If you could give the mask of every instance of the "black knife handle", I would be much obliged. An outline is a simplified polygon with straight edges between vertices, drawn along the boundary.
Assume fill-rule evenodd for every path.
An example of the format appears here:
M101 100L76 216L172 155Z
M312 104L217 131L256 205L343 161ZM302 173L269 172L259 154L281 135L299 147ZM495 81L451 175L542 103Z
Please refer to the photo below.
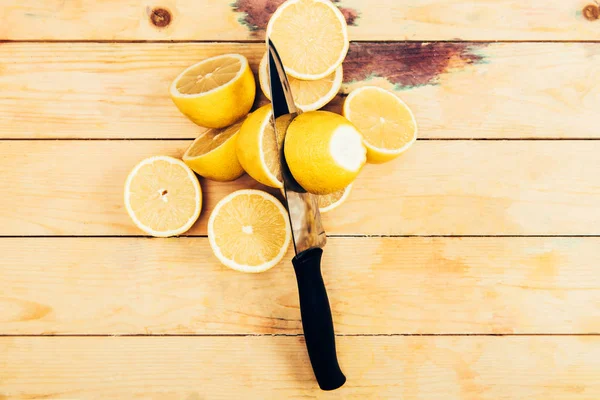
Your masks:
M333 390L339 388L345 383L346 379L339 366L337 358L333 322L327 294L321 272L321 259L323 251L321 248L311 248L300 253L292 259L297 280L299 292L300 309L305 340L309 356L316 379L322 390Z

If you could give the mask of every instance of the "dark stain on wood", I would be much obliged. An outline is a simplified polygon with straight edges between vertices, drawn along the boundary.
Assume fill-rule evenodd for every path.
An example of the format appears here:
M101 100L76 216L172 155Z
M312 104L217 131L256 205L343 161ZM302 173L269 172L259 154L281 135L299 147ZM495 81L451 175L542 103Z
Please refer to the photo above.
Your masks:
M402 43L352 43L344 64L344 74L346 83L368 80L377 77L385 78L399 90L426 85L437 84L439 80L439 75L453 70L457 70L469 65L483 63L484 59L482 55L476 53L477 49L486 46L486 44L435 42L430 43L420 42L406 42Z
M585 6L582 12L584 17L588 20L590 21L594 21L600 18L600 8L598 5L594 4L590 4L586 6Z
M238 21L243 25L247 27L253 36L258 36L265 31L269 20L271 16L276 10L286 0L237 0L232 5L233 10L243 14ZM346 19L348 25L355 26L359 15L357 10L343 7L339 4L341 0L333 0L340 10Z
M171 23L172 17L171 13L167 9L160 7L156 7L151 10L149 14L150 19L153 25L159 28L165 28Z

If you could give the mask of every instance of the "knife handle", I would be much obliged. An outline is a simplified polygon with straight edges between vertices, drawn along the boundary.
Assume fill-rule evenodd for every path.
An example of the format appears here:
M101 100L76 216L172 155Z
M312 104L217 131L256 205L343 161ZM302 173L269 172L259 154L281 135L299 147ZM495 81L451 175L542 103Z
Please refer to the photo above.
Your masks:
M345 383L346 379L339 366L337 358L333 322L327 294L321 272L321 259L323 251L321 248L311 248L300 253L292 259L298 285L301 316L305 340L309 356L316 379L322 390L333 390L340 387Z

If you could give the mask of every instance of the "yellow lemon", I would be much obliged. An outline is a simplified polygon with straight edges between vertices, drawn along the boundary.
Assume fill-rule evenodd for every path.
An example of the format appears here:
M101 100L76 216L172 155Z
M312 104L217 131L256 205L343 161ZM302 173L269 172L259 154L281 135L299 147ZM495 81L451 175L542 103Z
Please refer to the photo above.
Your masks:
M287 251L291 240L291 231L287 211L275 197L263 191L246 189L234 192L222 199L216 206L209 219L208 226L208 236L210 244L216 257L225 265L233 269L244 272L262 272L271 268L280 262Z
M366 160L366 150L362 142L362 135L347 119L335 113L324 111L312 111L300 115L293 120L289 126L285 137L284 148L285 157L291 173L299 184L309 192L317 194L329 194L344 189L353 182L358 175Z
M381 163L389 161L397 157L409 148L417 140L417 125L414 115L408 106L394 94L384 89L373 86L366 86L353 90L346 99L343 106L343 115L355 125L363 135L365 145L367 149L367 159L369 163Z
M344 17L338 8L328 0L288 0L278 7L267 25L266 36L272 40L277 49L287 73L296 78L304 80L315 80L324 78L333 73L342 63L347 53L349 46L347 25Z
M239 162L247 173L257 181L267 186L278 188L282 187L280 163L279 157L278 144L275 138L275 133L271 123L272 113L272 108L270 104L258 109L248 116L241 127L237 141L237 154Z
M238 134L243 121L240 121L228 127L220 129L211 129L203 133L192 143L183 156L183 161L193 170L198 174L206 178L218 181L231 181L240 177L245 172L237 159L236 148Z
M289 81L290 87L296 106L305 112L317 110L321 108L331 101L338 93L342 84L343 78L343 69L341 64L333 73L322 79L311 81L306 81L297 79L290 76ZM262 59L259 68L259 80L262 92L271 101L271 97L268 74L268 54L266 53Z
M244 56L237 54L227 54L206 59L185 69L173 82L170 88L170 94L173 101L180 111L198 125L210 128L221 128L229 126L247 114L252 107L255 97L256 87L255 80L247 60Z
M319 208L320 213L326 213L336 208L345 202L349 195L352 187L352 183L345 188L341 190L325 195L316 195ZM285 197L285 192L283 188L281 190L282 195Z
M189 230L194 223L199 217L202 205L202 195L200 185L192 170L180 160L166 156L154 156L146 159L137 164L130 173L126 181L124 196L125 205L128 213L137 227L151 236L164 237L179 235Z

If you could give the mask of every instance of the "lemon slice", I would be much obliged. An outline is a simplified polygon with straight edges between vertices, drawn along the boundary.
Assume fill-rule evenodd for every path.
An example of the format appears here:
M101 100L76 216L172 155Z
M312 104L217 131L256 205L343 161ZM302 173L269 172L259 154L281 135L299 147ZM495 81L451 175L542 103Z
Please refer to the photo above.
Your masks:
M345 202L349 195L352 187L352 183L345 188L327 195L317 195L316 194L320 213L326 213L336 208ZM282 195L285 197L285 192L283 188L281 190Z
M324 78L333 73L342 63L348 51L349 46L347 26L345 18L337 7L327 0L288 0L278 7L267 25L266 36L272 40L277 49L287 73L296 78L304 80L316 80Z
M417 140L417 126L415 118L409 107L394 94L384 89L373 86L366 86L353 90L346 99L343 106L343 115L355 125L364 136L364 143L367 149L367 162L372 163L381 163L389 161L397 157L409 148Z
M254 77L247 60L244 56L237 54L227 54L206 59L185 69L173 82L170 88L170 94L173 101L180 111L198 125L210 128L222 128L232 124L248 113L253 104L256 90Z
M236 153L236 146L238 134L243 121L241 121L226 128L218 129L211 129L203 133L192 143L183 156L183 161L193 170L198 174L206 178L218 181L231 181L240 177L244 171L238 160Z
M272 106L269 104L258 109L248 116L241 127L237 142L237 154L239 162L247 173L257 181L267 186L278 188L282 187L280 162L279 157L278 145L275 139L275 133L271 123L272 113Z
M332 74L322 79L311 81L306 81L297 79L290 76L289 81L295 104L304 112L317 110L321 108L331 101L338 93L342 84L343 78L343 69L341 65ZM268 71L268 54L266 53L262 59L259 66L259 81L263 94L271 101L271 96L269 84Z
M321 195L317 196L318 205L321 213L326 213L336 208L346 201L349 195L352 187L352 183L345 188L327 195Z
M233 269L244 272L264 272L279 263L287 251L291 240L290 224L286 209L275 197L263 191L246 189L233 192L221 200L216 206L209 219L208 226L208 236L210 244L216 257L225 265Z
M125 205L129 215L138 228L150 235L160 237L167 237L181 234L189 230L200 215L202 203L202 196L199 182L191 169L180 160L166 156L155 156L146 159L137 164L130 173L126 180L124 196Z
M353 182L358 175L366 160L366 150L363 144L360 132L345 118L337 114L326 111L312 111L301 114L294 119L289 126L285 137L284 150L286 160L291 173L298 183L308 192L321 195L340 191Z

